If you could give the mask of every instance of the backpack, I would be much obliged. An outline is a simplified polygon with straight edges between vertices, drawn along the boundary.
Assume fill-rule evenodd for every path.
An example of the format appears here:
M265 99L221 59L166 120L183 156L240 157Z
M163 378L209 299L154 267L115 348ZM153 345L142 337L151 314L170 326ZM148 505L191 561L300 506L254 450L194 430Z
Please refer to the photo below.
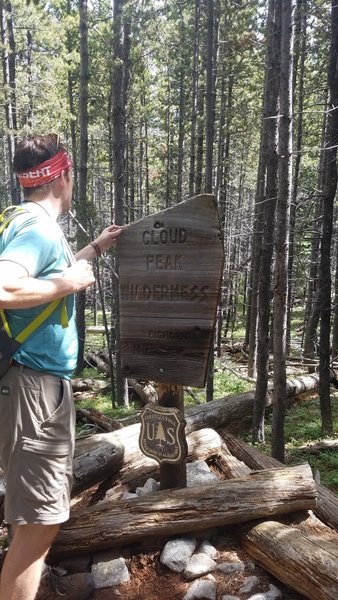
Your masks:
M32 322L27 325L14 339L12 336L4 308L0 310L0 379L6 373L12 361L13 356L27 338L50 316L61 303L63 303L62 310L61 323L63 327L68 327L68 322L65 302L65 298L61 298L53 301L47 305L41 313L34 318ZM13 219L20 214L30 212L19 206L8 206L0 215L0 236Z

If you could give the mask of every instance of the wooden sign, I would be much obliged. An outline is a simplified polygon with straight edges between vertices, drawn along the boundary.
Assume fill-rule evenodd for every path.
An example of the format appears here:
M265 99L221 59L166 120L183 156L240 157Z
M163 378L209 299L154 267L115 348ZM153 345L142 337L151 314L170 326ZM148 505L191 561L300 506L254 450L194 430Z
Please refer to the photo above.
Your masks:
M224 259L223 246L215 197L205 194L193 198L160 212L151 215L129 226L120 238L117 249L119 265L120 336L123 374L127 377L131 377L183 385L204 386L210 349L213 337Z
M187 445L184 431L186 423L180 411L176 408L163 407L156 405L147 405L143 410L141 414L141 426L139 444L142 451L145 455L158 461L176 463L183 461L187 455Z

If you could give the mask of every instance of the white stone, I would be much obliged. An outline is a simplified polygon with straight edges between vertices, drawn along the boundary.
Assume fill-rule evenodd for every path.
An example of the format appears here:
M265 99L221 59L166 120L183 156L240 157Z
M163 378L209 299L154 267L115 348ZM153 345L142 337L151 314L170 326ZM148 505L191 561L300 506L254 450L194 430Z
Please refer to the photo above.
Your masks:
M184 571L184 577L189 580L195 579L213 571L216 567L216 562L205 554L201 553L193 554Z
M193 600L197 599L204 600L216 600L216 584L213 582L205 580L198 580L193 583L184 597L183 600Z
M124 558L120 557L116 557L116 554L109 552L104 552L96 555L92 567L92 574L93 576L95 589L117 586L130 580L130 576Z
M197 542L195 538L177 538L168 542L163 549L160 558L160 562L175 572L183 572L195 550Z

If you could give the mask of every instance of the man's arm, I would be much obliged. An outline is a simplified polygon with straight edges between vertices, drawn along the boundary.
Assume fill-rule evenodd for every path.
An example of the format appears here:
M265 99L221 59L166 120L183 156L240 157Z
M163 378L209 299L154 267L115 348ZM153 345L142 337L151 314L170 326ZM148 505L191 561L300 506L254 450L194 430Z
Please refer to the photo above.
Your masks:
M4 260L0 262L0 308L5 309L28 308L40 305L63 297L87 288L95 281L91 265L84 259L78 261L73 265L66 269L61 276L50 279L41 279L27 276L25 268L18 264L13 262Z
M75 256L75 258L77 261L81 259L89 260L93 259L99 255L99 253L103 253L107 250L112 246L116 244L117 238L121 233L124 228L113 224L103 230L101 234L94 240L93 245L89 244L79 251ZM95 249L95 245L99 248Z

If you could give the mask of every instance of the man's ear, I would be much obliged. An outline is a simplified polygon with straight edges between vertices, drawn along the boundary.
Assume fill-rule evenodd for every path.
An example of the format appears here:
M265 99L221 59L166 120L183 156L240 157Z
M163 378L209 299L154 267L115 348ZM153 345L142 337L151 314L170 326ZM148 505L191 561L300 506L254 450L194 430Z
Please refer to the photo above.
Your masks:
M62 170L60 174L60 183L61 187L64 187L69 180L69 172L64 170Z

